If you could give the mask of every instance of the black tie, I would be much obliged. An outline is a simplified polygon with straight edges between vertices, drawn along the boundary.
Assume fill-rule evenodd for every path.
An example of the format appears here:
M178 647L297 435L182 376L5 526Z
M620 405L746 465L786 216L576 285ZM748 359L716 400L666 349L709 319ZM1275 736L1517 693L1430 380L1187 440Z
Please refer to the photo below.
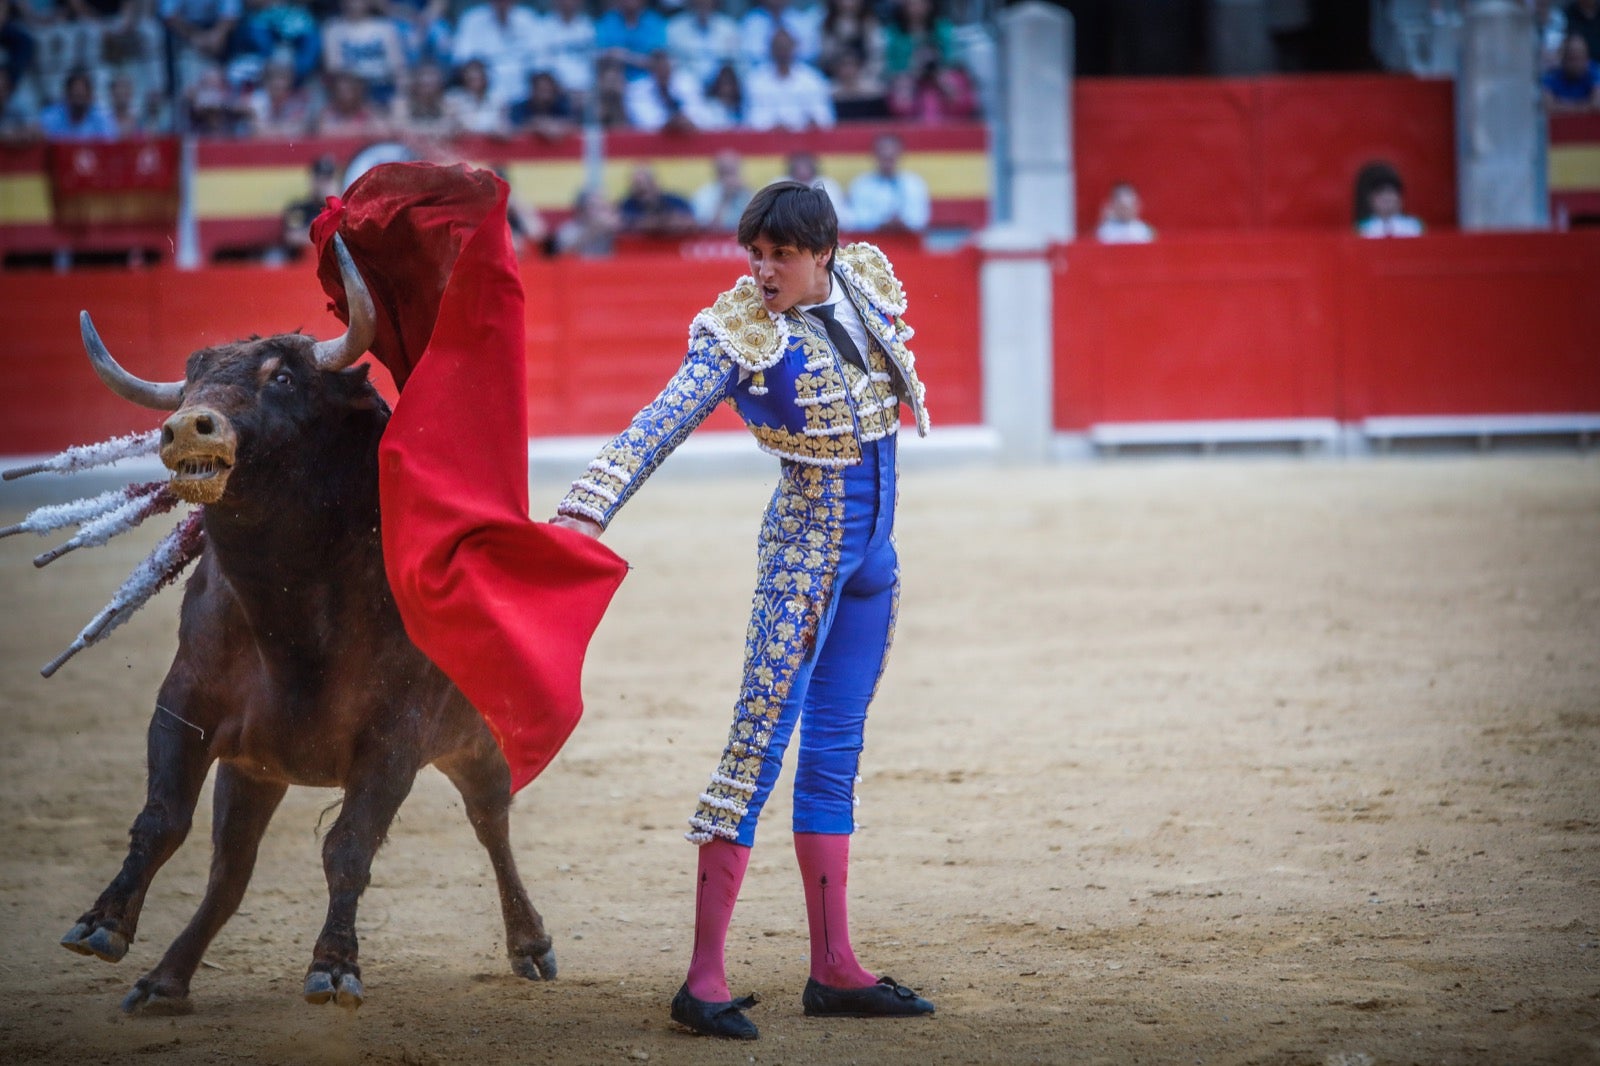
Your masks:
M830 340L841 357L847 360L863 370L868 369L862 354L845 327L835 316L835 305L825 304L810 308L809 312L821 321Z

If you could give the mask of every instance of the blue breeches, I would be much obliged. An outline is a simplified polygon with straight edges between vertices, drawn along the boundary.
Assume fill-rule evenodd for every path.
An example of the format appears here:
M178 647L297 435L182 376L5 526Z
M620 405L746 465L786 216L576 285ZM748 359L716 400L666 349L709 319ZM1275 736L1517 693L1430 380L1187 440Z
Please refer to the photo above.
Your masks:
M748 638L743 682L727 749L691 823L691 840L721 837L747 846L753 843L757 821L779 775L783 757L795 730L799 729L793 824L794 832L848 834L854 829L854 789L863 743L866 716L892 641L899 587L893 528L896 497L895 441L893 436L864 446L862 463L837 470L786 462L761 532L759 574Z

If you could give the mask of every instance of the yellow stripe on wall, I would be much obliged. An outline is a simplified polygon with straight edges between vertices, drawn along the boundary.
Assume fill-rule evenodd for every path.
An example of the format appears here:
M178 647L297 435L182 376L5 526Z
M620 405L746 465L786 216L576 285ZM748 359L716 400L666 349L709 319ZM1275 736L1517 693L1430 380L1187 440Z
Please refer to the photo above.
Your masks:
M1579 146L1550 147L1549 152L1549 186L1552 191L1583 190L1600 190L1600 145L1577 145Z
M52 218L49 186L43 175L23 175L0 176L0 225L33 225L50 223Z
M981 152L966 151L930 152L907 152L901 159L901 169L917 173L926 180L932 199L987 199L990 189L988 156ZM665 157L656 159L632 158L611 158L604 167L603 186L611 198L624 196L632 171L643 162L651 166L662 188L686 197L712 180L712 155ZM852 179L873 169L876 163L870 153L825 154L819 157L820 173L847 188ZM743 158L745 180L755 187L783 176L786 160L780 155L750 155Z

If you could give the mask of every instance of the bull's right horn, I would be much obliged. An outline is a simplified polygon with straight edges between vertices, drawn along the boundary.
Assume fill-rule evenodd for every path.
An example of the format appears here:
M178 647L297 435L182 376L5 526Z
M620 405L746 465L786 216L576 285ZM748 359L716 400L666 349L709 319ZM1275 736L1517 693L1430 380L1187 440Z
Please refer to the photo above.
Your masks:
M80 312L80 331L85 349L95 373L112 392L125 399L149 408L171 411L181 406L183 382L157 383L141 379L122 368L111 355L98 334L87 310Z
M344 335L330 340L317 342L315 352L317 365L323 370L336 371L348 367L368 351L376 336L376 312L370 293L353 260L341 235L335 234L334 239L335 252L338 260L349 313L349 327Z

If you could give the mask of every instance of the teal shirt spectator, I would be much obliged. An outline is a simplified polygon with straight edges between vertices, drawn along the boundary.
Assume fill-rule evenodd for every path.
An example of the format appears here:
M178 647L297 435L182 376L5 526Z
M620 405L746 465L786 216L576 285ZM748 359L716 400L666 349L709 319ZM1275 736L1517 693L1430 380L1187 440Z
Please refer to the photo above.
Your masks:
M651 53L666 49L666 21L660 14L639 4L637 0L623 0L622 4L605 12L596 23L595 36L596 49L603 56L610 51L623 61L628 80L632 81L648 75L648 60ZM630 22L622 9L630 6L634 8L636 17Z

